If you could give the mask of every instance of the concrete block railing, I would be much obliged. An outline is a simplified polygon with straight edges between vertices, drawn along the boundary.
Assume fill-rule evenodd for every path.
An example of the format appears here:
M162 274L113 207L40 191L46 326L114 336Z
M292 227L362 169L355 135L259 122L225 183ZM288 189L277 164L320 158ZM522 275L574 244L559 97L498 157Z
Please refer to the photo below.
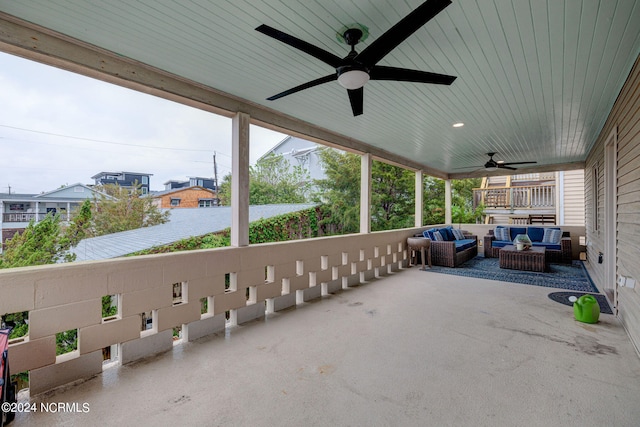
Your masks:
M182 339L188 341L221 331L227 326L246 322L374 277L381 276L401 267L407 261L406 238L413 235L418 229L405 229L365 234L358 234L254 245L238 248L223 248L106 260L0 270L0 314L29 311L29 331L24 340L11 344L9 352L13 373L30 371L30 392L33 396L70 382L90 377L101 372L103 364L103 350L116 345L120 363L127 363L173 348L173 327L182 327ZM78 330L78 350L56 357L56 333L74 329ZM102 299L110 295L117 305L118 314L102 319Z

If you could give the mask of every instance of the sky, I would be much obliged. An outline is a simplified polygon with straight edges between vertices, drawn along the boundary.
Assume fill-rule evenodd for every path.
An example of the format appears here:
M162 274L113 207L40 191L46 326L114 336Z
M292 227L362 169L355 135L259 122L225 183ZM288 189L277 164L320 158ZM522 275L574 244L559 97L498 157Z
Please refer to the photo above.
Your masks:
M93 184L92 176L102 171L117 172L123 171L149 173L151 190L162 190L167 180L186 180L192 176L213 177L213 155L215 151L219 179L231 172L231 119L11 55L0 52L0 193L19 193L34 194L77 183ZM252 124L250 131L250 159L252 164L267 151L287 136Z

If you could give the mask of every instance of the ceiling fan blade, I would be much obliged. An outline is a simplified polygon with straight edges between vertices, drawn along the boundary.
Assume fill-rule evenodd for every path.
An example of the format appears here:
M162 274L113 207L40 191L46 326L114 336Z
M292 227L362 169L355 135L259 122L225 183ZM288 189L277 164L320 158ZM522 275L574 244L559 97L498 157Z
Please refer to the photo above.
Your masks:
M294 93L322 84L336 80L337 80L337 74L333 74L311 81L290 89L275 95L266 99L272 101Z
M362 88L351 90L347 90L349 97L354 117L363 114L363 94L364 88L360 87Z
M401 68L382 66L374 66L370 72L370 78L373 80L387 80L411 82L425 83L449 85L458 77L428 72Z
M534 161L526 161L524 162L512 162L500 163L503 165L512 165L529 164L534 164L538 162Z
M343 59L325 50L315 46L307 42L285 33L269 26L262 24L256 28L256 30L266 35L276 39L308 54L318 59L335 68L341 65Z
M427 0L420 6L406 16L374 41L355 58L355 60L367 66L373 66L378 62L392 50L450 4L451 0Z
M509 167L511 166L506 166L503 164L499 164L498 167L500 169L517 170L517 168Z

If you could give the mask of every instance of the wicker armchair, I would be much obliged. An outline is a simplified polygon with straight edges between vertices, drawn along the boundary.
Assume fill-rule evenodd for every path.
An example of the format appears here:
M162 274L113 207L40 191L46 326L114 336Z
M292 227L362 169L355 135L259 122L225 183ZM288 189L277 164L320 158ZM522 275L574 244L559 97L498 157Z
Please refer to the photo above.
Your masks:
M456 267L478 255L477 236L473 235L465 235L465 239L474 239L476 244L466 249L456 252L456 246L454 241L431 241L431 260L433 265L436 265L450 267Z

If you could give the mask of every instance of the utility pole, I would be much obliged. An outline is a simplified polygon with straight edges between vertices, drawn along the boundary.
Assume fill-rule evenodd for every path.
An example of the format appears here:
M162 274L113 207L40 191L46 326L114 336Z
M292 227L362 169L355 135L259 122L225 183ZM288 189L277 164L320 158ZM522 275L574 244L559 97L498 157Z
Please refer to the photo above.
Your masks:
M7 189L8 187L8 194L11 194L11 187L9 183Z
M218 190L218 179L217 168L216 157L216 153L214 150L213 159L214 179L214 185L216 193L216 205L220 206L220 200L218 196L219 191Z

